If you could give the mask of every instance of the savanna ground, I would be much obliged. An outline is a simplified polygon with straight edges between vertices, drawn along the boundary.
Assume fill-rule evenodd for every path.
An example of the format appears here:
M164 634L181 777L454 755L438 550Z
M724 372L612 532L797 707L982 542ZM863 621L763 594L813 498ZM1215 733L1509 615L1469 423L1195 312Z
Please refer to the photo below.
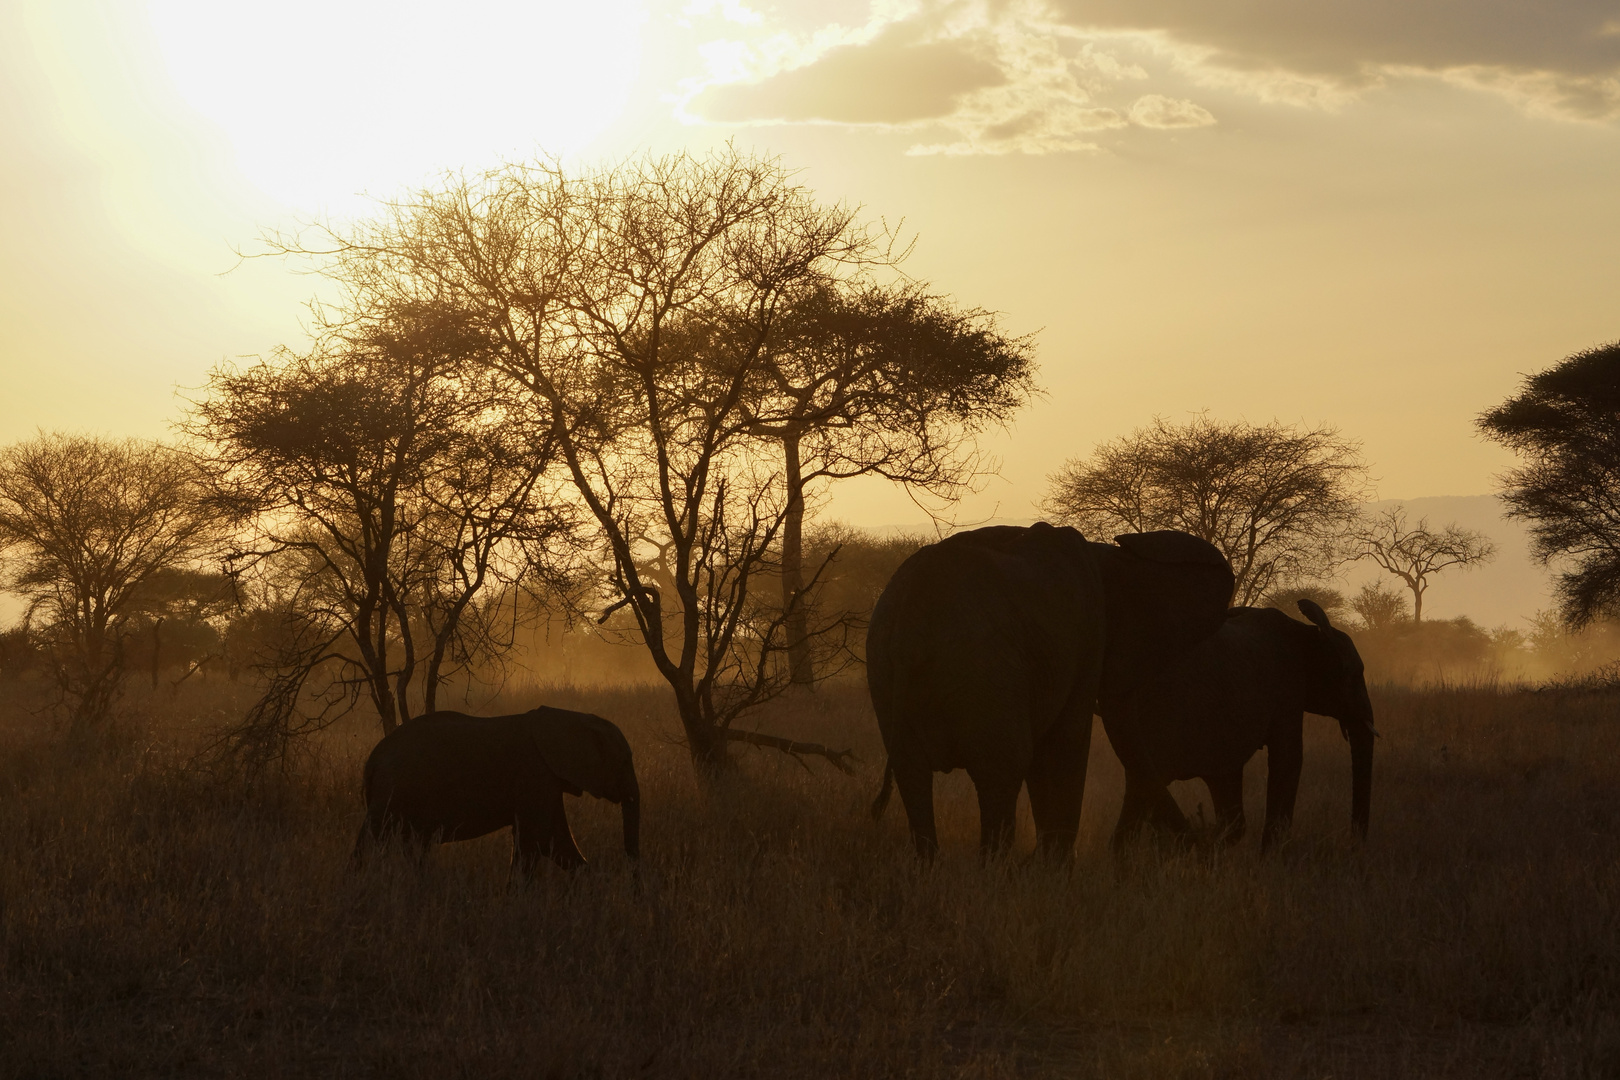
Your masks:
M0 696L0 1076L779 1077L1600 1077L1620 1074L1620 698L1466 689L1376 692L1379 729L1371 840L1363 849L1348 836L1349 756L1332 721L1309 720L1305 777L1292 842L1278 857L1259 859L1254 838L1223 854L1142 849L1122 868L1106 850L1123 780L1098 726L1077 862L1070 872L1023 862L1033 840L1026 810L1014 859L982 867L972 787L960 773L937 779L943 858L927 871L911 858L898 801L878 826L866 816L883 758L862 686L854 683L777 705L762 727L856 749L857 777L762 750L744 754L735 776L700 789L661 691L548 688L511 693L496 709L543 702L597 711L624 726L637 753L644 794L644 855L638 881L620 850L617 808L589 799L568 801L588 869L509 888L505 836L443 847L422 866L394 857L352 874L345 865L359 821L358 774L375 732L362 724L336 731L287 778L252 786L189 763L211 724L240 704L217 685L131 704L118 730L92 749L63 747L15 687ZM1250 765L1250 821L1262 814L1264 754ZM1195 818L1203 789L1183 784L1177 794Z

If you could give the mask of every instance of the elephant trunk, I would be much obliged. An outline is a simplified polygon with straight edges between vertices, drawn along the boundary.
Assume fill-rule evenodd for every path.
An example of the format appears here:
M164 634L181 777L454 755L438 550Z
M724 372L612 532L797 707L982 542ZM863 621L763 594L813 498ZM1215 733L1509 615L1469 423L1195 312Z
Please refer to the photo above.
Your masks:
M1348 725L1346 733L1350 743L1352 759L1352 826L1358 838L1365 840L1369 824L1373 749L1376 735L1369 701L1366 705L1364 720Z
M640 824L639 787L632 774L628 788L620 803L623 823L624 850L631 859L639 859L639 830Z

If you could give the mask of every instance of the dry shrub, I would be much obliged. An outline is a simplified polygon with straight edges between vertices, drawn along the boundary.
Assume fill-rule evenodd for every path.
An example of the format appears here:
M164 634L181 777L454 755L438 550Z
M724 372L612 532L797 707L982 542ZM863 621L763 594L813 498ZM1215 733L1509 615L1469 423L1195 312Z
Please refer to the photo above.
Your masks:
M699 787L663 694L650 688L526 690L509 701L590 708L619 721L635 746L644 787L644 866L634 876L619 851L616 808L590 799L569 802L588 870L509 887L504 836L443 847L420 866L398 856L351 874L345 863L360 818L356 779L373 727L333 728L319 761L252 792L185 764L213 701L180 697L163 725L92 758L64 753L20 718L0 729L0 889L5 953L0 976L0 1076L613 1076L1598 1077L1620 1070L1620 859L1615 697L1461 690L1381 692L1372 840L1363 850L1348 838L1349 757L1331 721L1312 721L1294 837L1277 858L1259 859L1254 836L1230 852L1140 849L1118 866L1106 849L1123 782L1099 729L1077 861L1072 873L1024 862L1034 842L1026 811L1013 860L980 866L972 788L961 774L937 778L943 857L926 871L911 859L901 813L874 826L865 815L882 757L862 688L851 684L785 700L767 720L772 731L855 747L865 766L858 779L767 751L746 752L733 776ZM1263 759L1250 766L1250 820L1261 819ZM1195 818L1203 789L1181 784L1177 794Z

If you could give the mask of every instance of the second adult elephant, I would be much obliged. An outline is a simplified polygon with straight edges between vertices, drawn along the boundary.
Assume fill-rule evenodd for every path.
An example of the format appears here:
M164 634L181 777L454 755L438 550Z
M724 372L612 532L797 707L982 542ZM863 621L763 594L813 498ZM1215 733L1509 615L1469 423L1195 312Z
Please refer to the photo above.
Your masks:
M1242 837L1245 825L1242 791L1244 765L1262 746L1268 750L1266 814L1261 850L1276 844L1291 823L1302 766L1304 713L1336 718L1351 747L1353 829L1363 838L1368 830L1375 730L1362 662L1350 637L1332 625L1323 608L1308 599L1297 604L1310 623L1303 623L1274 608L1234 608L1216 633L1200 643L1161 679L1140 688L1123 714L1103 714L1110 740L1128 770L1125 803L1115 835L1116 847L1170 799L1165 785L1174 780L1204 779L1209 789L1218 825L1230 843ZM1186 827L1172 801L1158 819L1174 828Z
M873 610L867 644L868 685L890 764L873 813L881 814L893 782L899 789L918 854L929 859L937 849L931 774L966 768L979 794L981 849L1000 851L1011 842L1019 791L1027 782L1039 848L1048 855L1069 856L1078 830L1093 718L1100 697L1112 701L1152 678L1222 624L1233 587L1232 568L1213 546L1188 534L1170 531L1122 535L1112 544L1087 541L1077 530L1040 523L1029 527L992 527L962 532L917 551L898 568Z

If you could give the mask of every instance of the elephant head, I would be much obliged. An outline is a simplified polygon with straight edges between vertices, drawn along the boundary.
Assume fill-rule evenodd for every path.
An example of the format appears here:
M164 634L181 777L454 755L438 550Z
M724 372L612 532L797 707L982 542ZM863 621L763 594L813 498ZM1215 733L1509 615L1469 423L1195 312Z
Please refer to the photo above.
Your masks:
M1373 713L1364 677L1364 665L1350 637L1332 625L1327 614L1319 605L1308 599L1300 599L1297 607L1317 629L1320 638L1313 654L1305 707L1307 711L1337 719L1352 751L1352 824L1358 835L1365 839L1369 825L1373 743L1377 735L1373 722Z
M1105 717L1138 687L1222 626L1234 587L1234 576L1228 561L1212 544L1184 532L1165 530L1116 536L1114 544L1091 543L1101 568L1105 592L1107 641L1099 697L1099 712Z
M624 849L631 858L639 857L639 786L634 769L631 750L621 731L608 721L590 714L541 707L530 713L530 734L547 766L575 794L586 793L619 805L622 813Z

